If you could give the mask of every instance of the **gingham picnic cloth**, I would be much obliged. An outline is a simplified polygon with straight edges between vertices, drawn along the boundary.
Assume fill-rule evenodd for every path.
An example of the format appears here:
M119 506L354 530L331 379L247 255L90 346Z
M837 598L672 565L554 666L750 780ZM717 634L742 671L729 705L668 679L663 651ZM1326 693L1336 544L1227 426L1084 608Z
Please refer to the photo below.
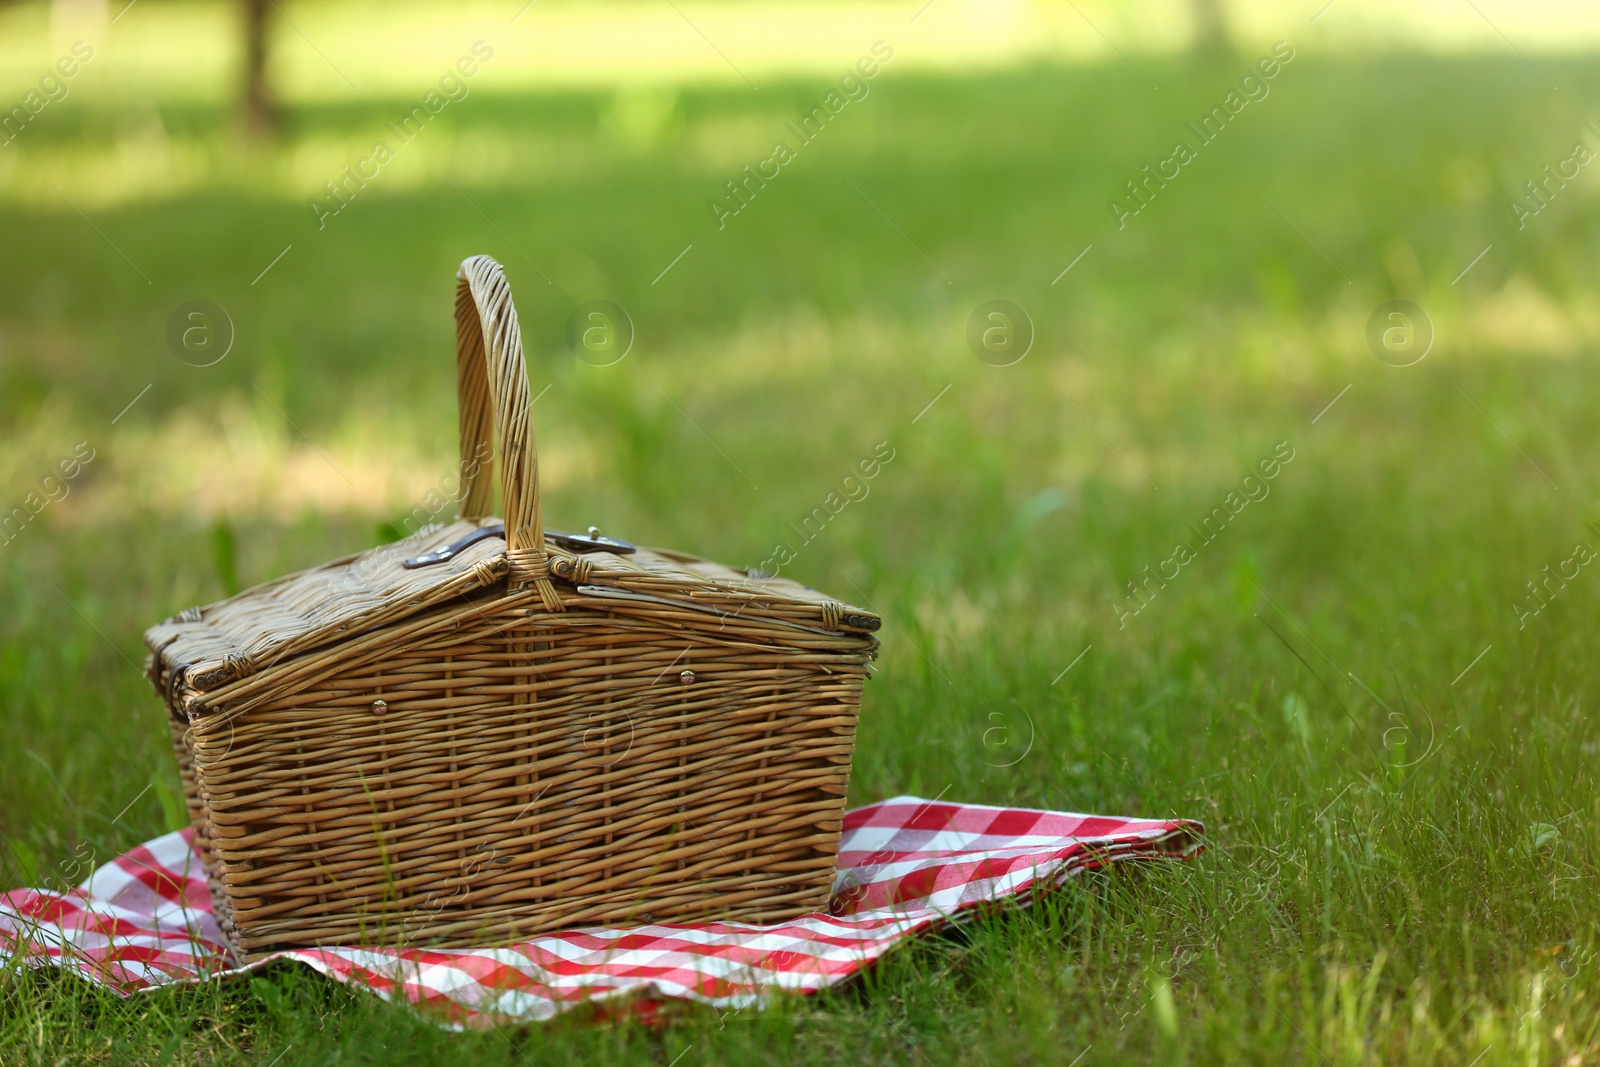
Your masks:
M812 993L849 978L905 938L965 918L984 905L1009 900L1025 905L1034 893L1082 872L1122 861L1190 856L1200 848L1203 826L1191 820L1164 821L949 803L902 796L847 812L829 909L772 926L725 922L579 929L545 935L508 947L459 950L335 947L283 951L243 968L230 956L211 913L211 900L189 829L156 838L99 868L77 888L64 893L24 889L0 895L0 948L25 965L61 967L124 995L179 983L214 980L247 973L282 959L303 963L331 978L413 1007L435 1021L453 1028L544 1020L581 1005L647 1016L672 1000L695 1001L721 1009L758 1007L779 992Z

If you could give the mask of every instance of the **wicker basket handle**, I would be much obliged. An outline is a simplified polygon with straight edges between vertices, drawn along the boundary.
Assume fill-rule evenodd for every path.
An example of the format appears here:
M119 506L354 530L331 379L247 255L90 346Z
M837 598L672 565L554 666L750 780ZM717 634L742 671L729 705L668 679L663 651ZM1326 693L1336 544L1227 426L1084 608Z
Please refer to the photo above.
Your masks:
M541 512L536 445L531 419L531 402L518 319L501 265L483 254L465 260L458 271L455 300L461 472L460 517L479 521L492 515L493 468L500 466L510 583L514 586L536 585L548 610L561 610L560 601L550 583Z

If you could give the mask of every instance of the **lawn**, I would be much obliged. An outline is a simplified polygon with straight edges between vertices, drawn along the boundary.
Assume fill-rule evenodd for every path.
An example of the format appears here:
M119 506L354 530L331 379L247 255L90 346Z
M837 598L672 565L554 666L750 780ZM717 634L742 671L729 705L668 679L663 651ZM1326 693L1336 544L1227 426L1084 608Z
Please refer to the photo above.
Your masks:
M969 68L921 62L906 11L874 21L840 4L863 28L810 68L764 67L755 90L724 68L655 82L525 76L510 45L321 228L312 198L370 151L481 35L469 27L349 93L324 69L290 82L281 139L250 145L233 132L217 56L177 44L147 83L109 47L0 156L0 513L59 495L0 541L0 885L68 885L96 863L180 824L181 803L161 707L140 674L144 627L183 608L396 536L451 473L455 452L451 293L456 263L484 251L506 264L528 342L548 520L755 566L884 442L893 461L784 571L889 619L862 712L851 803L907 793L976 802L1204 820L1210 848L1195 861L1077 882L1037 906L912 946L833 994L724 1017L691 1010L665 1030L567 1025L457 1035L298 971L126 1000L11 966L0 979L0 1062L251 1063L852 1062L1563 1064L1595 1062L1600 1030L1600 730L1593 721L1600 411L1600 196L1574 142L1599 152L1600 64L1580 53L1315 47L1314 7L1238 44L1238 61L1162 48L1051 57L1046 49ZM600 367L569 351L568 315L595 298L625 307L636 335L626 359ZM175 359L164 337L176 307L210 300L232 321L232 349L210 367ZM966 340L974 309L1000 298L1026 310L1035 338L1022 360L979 359ZM1424 308L1434 336L1424 359L1374 356L1368 319L1397 298ZM788 132L880 38L896 55L811 143ZM1189 132L1284 37L1296 53L1209 144ZM9 103L63 50L42 44L43 8L2 13L40 38L4 48ZM137 42L186 25L227 29L216 8L152 3L118 23ZM778 140L796 156L723 223L708 205ZM1182 140L1197 152L1120 227L1109 203ZM361 27L291 6L336 58ZM1522 189L1549 166L1579 172L1537 204ZM299 44L284 69L317 69Z

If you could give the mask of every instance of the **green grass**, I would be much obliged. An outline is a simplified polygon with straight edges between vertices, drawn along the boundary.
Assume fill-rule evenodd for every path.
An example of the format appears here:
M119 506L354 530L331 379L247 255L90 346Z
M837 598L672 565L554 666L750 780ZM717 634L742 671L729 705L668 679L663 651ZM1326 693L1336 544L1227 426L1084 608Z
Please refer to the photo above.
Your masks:
M1517 56L1303 55L1142 214L1117 231L1104 203L1225 93L1237 69L1158 56L1106 64L943 75L894 67L721 232L705 202L827 89L825 80L681 88L662 122L624 135L626 100L572 89L500 94L485 80L320 233L306 204L307 179L360 156L408 97L297 106L280 146L239 145L216 101L73 101L18 139L0 203L0 512L17 504L82 440L96 455L71 487L0 552L0 884L62 883L86 844L103 860L172 826L176 783L159 704L138 673L143 628L186 605L372 544L448 474L454 453L450 297L454 264L481 250L507 264L528 340L550 520L754 565L881 440L896 459L789 569L809 584L878 608L891 622L863 710L851 801L899 794L1205 820L1211 849L1192 863L1082 881L1036 907L909 947L843 990L723 1019L691 1010L664 1032L565 1025L456 1036L299 971L121 1001L56 976L9 973L0 983L0 1061L341 1063L802 1062L1129 1062L1544 1064L1591 1062L1600 1021L1594 640L1600 580L1587 566L1523 629L1513 604L1596 531L1600 209L1588 169L1520 232L1506 200L1571 149L1600 85L1590 58L1538 56L1558 94ZM161 336L171 309L196 297L222 304L238 328L232 353L199 370L169 356ZM994 297L1021 303L1038 329L1032 353L1007 369L978 362L962 339L971 309ZM627 307L639 337L621 364L591 368L565 351L566 315L595 297ZM1367 316L1394 296L1424 305L1439 336L1426 360L1394 369L1366 350ZM1210 545L1189 531L1283 441L1295 458ZM1190 540L1198 556L1119 629L1123 587Z

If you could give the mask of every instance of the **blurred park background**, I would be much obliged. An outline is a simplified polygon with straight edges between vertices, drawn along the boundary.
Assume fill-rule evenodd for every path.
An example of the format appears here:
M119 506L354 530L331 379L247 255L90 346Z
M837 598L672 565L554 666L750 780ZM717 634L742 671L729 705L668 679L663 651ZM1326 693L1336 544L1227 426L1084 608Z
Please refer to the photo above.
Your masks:
M455 456L452 273L466 255L488 252L507 267L528 346L547 520L751 566L793 546L786 574L885 614L884 649L864 706L851 800L898 794L1204 820L1214 845L1204 857L887 965L858 1000L838 996L698 1037L564 1036L543 1054L665 1061L697 1041L696 1057L958 1062L1036 1057L1262 1062L1591 1063L1600 1014L1594 626L1600 315L1600 12L1580 3L1198 0L676 0L255 4L263 63L251 77L247 3L63 0L0 6L0 837L0 883L54 885L88 846L101 861L182 822L162 710L140 675L143 628L187 606L408 533L450 484ZM281 984L131 1010L33 978L0 990L0 1044L23 1061L72 1054L240 1063L298 1040L364 1063L395 1018ZM574 311L607 300L627 354L571 344ZM884 441L894 452L865 497L833 509L843 479ZM984 347L995 299L1027 345ZM846 100L812 138L792 133L833 91ZM517 1056L462 1038L435 1056ZM336 1008L343 1037L309 1037Z

